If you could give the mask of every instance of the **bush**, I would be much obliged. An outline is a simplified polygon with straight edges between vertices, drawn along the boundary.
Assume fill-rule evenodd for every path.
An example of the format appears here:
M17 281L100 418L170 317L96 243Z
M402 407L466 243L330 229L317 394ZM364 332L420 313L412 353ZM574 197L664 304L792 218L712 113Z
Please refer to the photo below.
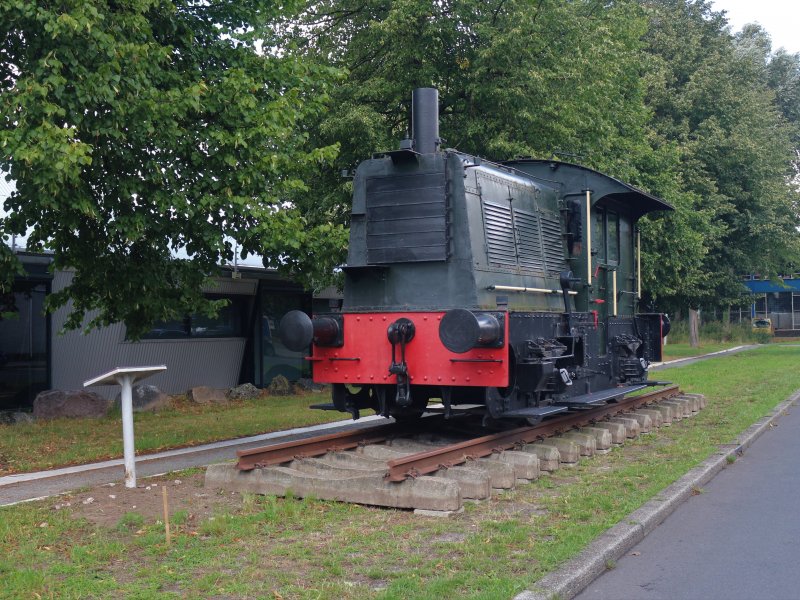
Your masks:
M757 343L762 344L771 343L773 335L766 331L758 331L752 333L754 339Z
M771 334L761 331L753 333L749 320L747 322L728 324L718 321L712 321L701 324L699 332L700 343L768 343L772 338ZM689 343L689 331L688 320L673 321L668 338L669 343Z

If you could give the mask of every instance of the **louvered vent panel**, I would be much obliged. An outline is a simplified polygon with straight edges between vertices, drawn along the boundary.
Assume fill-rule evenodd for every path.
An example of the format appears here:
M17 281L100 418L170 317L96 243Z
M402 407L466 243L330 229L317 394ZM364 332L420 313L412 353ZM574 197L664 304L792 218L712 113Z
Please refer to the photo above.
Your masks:
M540 271L545 271L545 266L544 257L542 251L542 246L540 230L537 215L530 212L514 209L514 224L516 228L517 240L517 253L520 267Z
M484 202L483 206L484 220L489 262L495 264L506 266L517 266L517 261L513 228L511 207Z
M369 264L387 264L409 262L447 261L448 243L446 185L444 171L410 175L397 175L368 178L366 188L367 228L367 256Z
M561 270L566 270L565 256L565 252L559 217L551 213L543 212L539 212L540 217L544 256L547 267L547 271L554 274L558 274Z

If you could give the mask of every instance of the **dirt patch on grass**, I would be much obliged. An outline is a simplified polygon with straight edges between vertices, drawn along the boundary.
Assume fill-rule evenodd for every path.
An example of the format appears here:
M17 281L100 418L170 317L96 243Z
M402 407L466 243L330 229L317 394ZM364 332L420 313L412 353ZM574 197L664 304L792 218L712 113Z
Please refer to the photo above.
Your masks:
M106 484L76 493L60 496L53 504L53 510L69 510L75 518L84 518L91 523L107 527L116 527L127 514L140 514L144 523L163 519L163 487L167 488L168 503L170 514L180 513L179 521L185 520L189 525L203 521L217 512L240 507L242 503L239 493L208 490L203 487L204 472L183 475L179 478L164 476L141 480L136 488L130 489L121 484Z

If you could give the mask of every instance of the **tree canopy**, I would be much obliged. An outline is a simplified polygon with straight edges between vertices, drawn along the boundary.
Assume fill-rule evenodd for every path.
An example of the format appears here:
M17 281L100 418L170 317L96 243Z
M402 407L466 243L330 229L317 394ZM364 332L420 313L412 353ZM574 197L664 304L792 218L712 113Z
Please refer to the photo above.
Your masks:
M800 55L772 50L768 34L754 24L733 36L724 17L706 0L311 0L211 3L194 0L67 1L56 4L11 0L0 5L0 164L17 182L17 191L5 205L11 215L0 222L0 237L33 229L32 245L53 250L56 267L76 270L72 286L52 298L52 306L74 299L73 327L91 310L98 325L123 320L135 334L152 322L213 305L202 299L201 283L239 247L312 287L328 282L345 255L351 184L339 176L375 151L395 148L408 127L411 88L430 85L440 89L442 136L450 147L500 160L519 156L554 157L600 169L667 199L677 211L643 220L645 283L663 308L726 305L741 296L741 273L777 274L800 266L798 171L800 157ZM16 265L6 246L0 244L0 278L9 282ZM176 260L179 249L192 260Z
M335 145L316 147L308 143L307 121L325 110L328 89L336 79L335 70L275 51L259 52L258 47L275 48L268 26L298 4L253 0L212 4L195 0L107 2L103 0L69 0L57 3L11 0L0 5L0 165L16 182L16 190L4 205L10 215L0 221L0 237L24 233L30 226L29 248L51 250L56 268L75 270L71 286L49 298L51 308L73 300L69 326L78 327L91 310L93 326L124 320L133 338L145 331L154 320L174 318L190 311L214 311L214 304L201 295L203 281L234 256L235 245L244 253L262 253L269 264L291 272L310 287L323 274L319 256L336 253L345 242L343 229L323 219L310 225L292 198L307 191L305 176L336 155ZM6 285L17 266L5 244L0 244L0 274Z
M434 86L440 90L441 134L448 146L498 160L524 155L559 158L591 166L636 184L672 203L677 211L643 220L646 284L663 308L727 304L742 298L741 273L777 274L799 264L797 188L787 185L798 165L798 56L771 52L769 36L755 25L731 36L724 16L703 0L596 1L454 0L309 0L301 17L284 24L285 43L299 56L348 70L348 80L334 90L332 111L322 114L315 131L318 143L342 143L339 167L350 168L374 150L392 148L403 135L409 119L409 91L416 86ZM345 223L349 188L337 178L322 176L315 186Z
M778 275L800 264L798 226L798 188L790 185L797 148L796 133L799 122L779 106L779 98L768 82L771 60L769 36L756 26L748 26L735 38L728 33L724 16L711 10L708 1L658 0L645 4L651 22L645 39L649 66L647 104L652 112L651 125L657 136L676 147L678 186L672 191L656 190L677 202L678 214L657 218L648 231L651 288L672 307L724 306L742 299L741 274L752 273ZM688 253L686 241L696 242Z
M394 148L406 133L410 118L410 93L414 87L433 86L439 90L442 135L447 146L497 160L529 155L554 156L625 174L635 173L635 157L652 153L644 139L648 114L642 102L640 48L647 21L634 2L613 3L510 0L315 0L309 2L301 18L284 23L284 42L298 57L348 70L348 79L332 91L332 110L322 115L315 130L319 144L340 143L339 167L351 168L375 151ZM347 206L349 189L337 177L321 178L319 185L329 203Z

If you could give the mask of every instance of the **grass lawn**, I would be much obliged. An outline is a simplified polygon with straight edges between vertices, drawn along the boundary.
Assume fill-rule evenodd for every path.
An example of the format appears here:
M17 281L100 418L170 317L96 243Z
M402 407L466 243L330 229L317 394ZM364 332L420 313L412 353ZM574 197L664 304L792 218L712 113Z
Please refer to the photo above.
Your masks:
M597 456L479 504L468 504L464 513L447 519L422 518L409 512L321 501L208 492L201 487L202 473L178 474L185 481L170 488L176 495L171 506L176 526L171 547L166 546L164 531L152 508L160 501L160 490L132 490L143 498L150 493L151 510L127 498L117 507L107 498L123 492L97 488L65 497L0 509L0 598L72 598L123 596L129 598L371 598L453 598L508 599L575 554L589 542L738 435L800 387L800 347L771 345L662 372L686 391L706 394L710 404L698 415L634 440L604 456ZM94 502L84 504L91 493Z
M203 406L180 400L173 408L154 413L136 413L134 419L137 454L190 445L322 423L347 418L343 413L308 409L309 405L329 401L329 395L321 393L286 397L264 396L254 400L235 401L226 406ZM123 453L121 419L118 413L101 419L62 419L15 425L0 425L0 475L45 469L67 465L121 457Z

